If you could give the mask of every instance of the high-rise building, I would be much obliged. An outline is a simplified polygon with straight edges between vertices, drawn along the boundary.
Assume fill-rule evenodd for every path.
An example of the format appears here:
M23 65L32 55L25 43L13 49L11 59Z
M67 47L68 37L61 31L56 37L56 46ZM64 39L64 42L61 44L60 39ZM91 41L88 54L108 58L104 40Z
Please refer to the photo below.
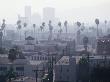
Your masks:
M48 23L49 20L54 21L55 19L55 9L50 7L46 7L44 8L43 9L43 21Z
M28 23L31 24L31 6L25 6L25 16L28 20Z

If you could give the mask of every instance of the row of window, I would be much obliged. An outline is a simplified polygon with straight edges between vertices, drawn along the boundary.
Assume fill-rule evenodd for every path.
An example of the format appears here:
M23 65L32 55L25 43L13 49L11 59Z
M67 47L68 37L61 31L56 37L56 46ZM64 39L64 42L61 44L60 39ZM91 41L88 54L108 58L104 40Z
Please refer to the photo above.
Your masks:
M24 71L24 67L16 67L16 71ZM7 67L0 67L0 71L7 71Z
M48 60L48 57L44 57L38 56L32 56L32 58L30 59L35 60Z

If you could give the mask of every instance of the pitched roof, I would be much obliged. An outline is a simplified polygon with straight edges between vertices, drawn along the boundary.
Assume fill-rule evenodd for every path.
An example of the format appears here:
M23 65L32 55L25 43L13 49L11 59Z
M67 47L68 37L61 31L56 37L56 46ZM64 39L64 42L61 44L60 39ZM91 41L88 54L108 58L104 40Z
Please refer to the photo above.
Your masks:
M25 37L25 40L34 40L34 38L30 36L29 35L26 39Z

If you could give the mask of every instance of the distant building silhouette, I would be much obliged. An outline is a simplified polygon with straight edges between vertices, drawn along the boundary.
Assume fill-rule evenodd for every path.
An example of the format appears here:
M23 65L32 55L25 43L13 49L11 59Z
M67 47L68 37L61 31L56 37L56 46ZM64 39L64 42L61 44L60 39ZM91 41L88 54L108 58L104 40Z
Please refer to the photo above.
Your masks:
M31 6L25 6L25 16L28 20L29 25L31 22Z

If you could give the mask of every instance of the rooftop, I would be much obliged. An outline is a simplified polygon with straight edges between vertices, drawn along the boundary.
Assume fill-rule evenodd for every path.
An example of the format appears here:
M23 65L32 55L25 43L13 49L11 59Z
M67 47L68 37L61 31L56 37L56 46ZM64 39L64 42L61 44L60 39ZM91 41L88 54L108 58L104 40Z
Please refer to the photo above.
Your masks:
M69 56L64 56L55 64L58 65L69 65ZM105 59L105 57L107 58L106 59L110 60L110 56L94 56L89 56L89 59L92 60L101 60ZM79 61L79 60L84 56L73 56L71 57L76 59L76 65Z
M29 35L26 39L25 37L25 40L34 40L34 38L30 36Z

